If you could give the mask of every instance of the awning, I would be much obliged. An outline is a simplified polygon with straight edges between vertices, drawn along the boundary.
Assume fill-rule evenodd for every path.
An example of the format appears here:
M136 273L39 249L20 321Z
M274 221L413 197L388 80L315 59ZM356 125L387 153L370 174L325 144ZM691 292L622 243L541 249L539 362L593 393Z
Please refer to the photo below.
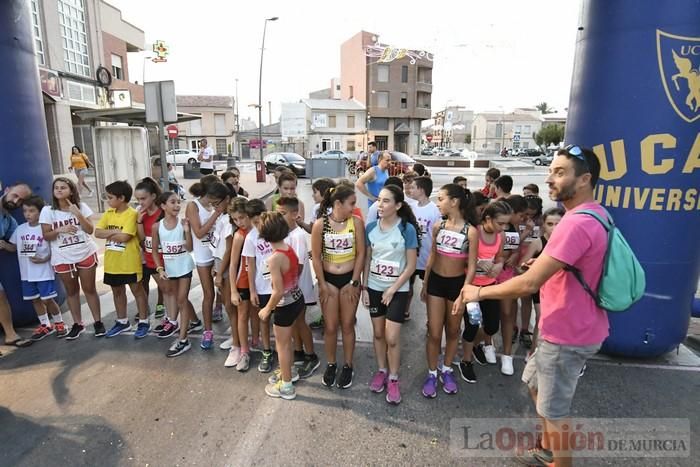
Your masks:
M147 126L154 126L157 124L147 124L146 121L145 109L129 107L131 108L119 108L92 110L76 111L75 114L83 120L90 121L101 121L133 124ZM194 120L201 119L201 116L186 113L178 112L178 123Z
M410 133L410 129L408 125L407 124L402 122L403 123L401 123L395 127L394 132L397 133Z

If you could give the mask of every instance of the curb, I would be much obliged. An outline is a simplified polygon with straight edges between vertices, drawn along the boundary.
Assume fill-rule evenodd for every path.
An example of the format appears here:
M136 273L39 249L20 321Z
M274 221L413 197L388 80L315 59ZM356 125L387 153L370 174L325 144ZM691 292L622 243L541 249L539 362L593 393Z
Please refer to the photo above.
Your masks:
M685 340L684 343L686 346L692 349L696 352L700 352L700 336L692 335L688 335Z

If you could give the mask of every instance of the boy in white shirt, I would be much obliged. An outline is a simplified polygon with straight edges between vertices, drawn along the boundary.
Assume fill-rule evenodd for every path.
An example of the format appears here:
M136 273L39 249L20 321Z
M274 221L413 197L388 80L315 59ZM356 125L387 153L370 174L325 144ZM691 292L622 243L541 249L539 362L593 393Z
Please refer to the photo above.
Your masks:
M24 301L31 301L39 319L40 325L31 336L31 340L38 341L51 334L56 333L59 338L67 334L60 310L55 300L57 296L54 271L49 262L51 255L49 242L44 239L42 229L39 223L40 212L44 206L44 201L38 196L34 195L23 201L23 212L26 222L17 227L10 239L10 243L14 246L18 256L23 297ZM48 312L52 315L54 322L52 327Z
M281 197L277 202L277 211L283 216L291 229L285 242L292 247L299 260L299 287L303 293L306 306L317 302L310 266L307 233L301 228L297 226L296 220L299 214L299 200L294 197ZM295 326L293 335L294 343L294 365L298 371L299 377L304 378L309 378L320 365L319 357L314 353L313 338L311 330L304 317L305 308L293 326Z

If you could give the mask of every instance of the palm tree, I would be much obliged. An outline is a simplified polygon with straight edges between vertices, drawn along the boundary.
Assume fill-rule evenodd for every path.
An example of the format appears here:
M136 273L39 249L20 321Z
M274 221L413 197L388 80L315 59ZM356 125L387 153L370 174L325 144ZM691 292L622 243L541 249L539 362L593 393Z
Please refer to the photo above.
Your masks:
M556 111L545 102L541 102L541 103L536 106L536 107L542 114L546 114L553 113Z

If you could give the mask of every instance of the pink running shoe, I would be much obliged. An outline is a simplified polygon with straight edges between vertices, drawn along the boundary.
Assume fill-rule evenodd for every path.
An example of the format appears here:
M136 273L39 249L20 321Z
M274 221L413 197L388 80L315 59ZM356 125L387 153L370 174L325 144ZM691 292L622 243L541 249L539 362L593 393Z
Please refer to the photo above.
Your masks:
M386 401L391 404L397 405L401 402L401 398L399 386L399 380L389 380L387 386L387 390Z
M381 371L377 371L372 378L369 386L371 391L376 393L380 393L384 391L386 385L387 379L387 374Z

